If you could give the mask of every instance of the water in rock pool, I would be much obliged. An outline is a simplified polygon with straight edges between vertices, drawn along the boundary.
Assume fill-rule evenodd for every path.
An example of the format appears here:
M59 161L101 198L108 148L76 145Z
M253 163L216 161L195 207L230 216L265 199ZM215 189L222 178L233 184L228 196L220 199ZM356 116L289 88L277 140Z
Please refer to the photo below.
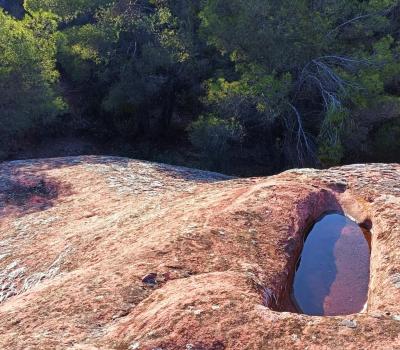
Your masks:
M370 234L350 219L340 214L332 213L326 215L316 222L307 236L304 245L295 275L292 296L299 312L310 315L322 315L329 316L350 314L360 312L363 308L367 300L370 266Z

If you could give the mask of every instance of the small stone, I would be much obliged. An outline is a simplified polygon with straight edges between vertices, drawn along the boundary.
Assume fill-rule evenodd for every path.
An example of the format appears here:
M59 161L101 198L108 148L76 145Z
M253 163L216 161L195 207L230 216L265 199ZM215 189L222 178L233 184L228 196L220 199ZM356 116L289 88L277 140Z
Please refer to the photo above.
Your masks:
M334 184L335 186L342 187L346 188L348 184L346 183L348 182L342 181L335 181Z
M149 274L143 277L142 280L143 283L149 285L153 286L157 284L157 280L156 279L157 277L157 273L149 273Z
M193 313L196 315L200 315L203 311L204 310L196 309L198 310L194 310Z
M112 316L112 318L113 320L124 317L128 315L130 310L128 309L130 308L126 308L126 309L121 310Z
M216 310L220 309L220 305L216 304L214 304L213 306L212 304L212 309L215 310Z
M347 326L345 327L351 328L353 329L357 327L357 322L354 320L344 319L346 320L343 320L340 324L343 326Z
M392 284L393 283L397 289L400 289L400 273L398 273L396 274L391 277Z
M400 315L394 315L393 318L395 321L400 321Z
M140 348L140 344L139 342L135 342L133 343L129 346L129 350L136 350Z
M9 255L10 254L0 254L0 260L7 258Z

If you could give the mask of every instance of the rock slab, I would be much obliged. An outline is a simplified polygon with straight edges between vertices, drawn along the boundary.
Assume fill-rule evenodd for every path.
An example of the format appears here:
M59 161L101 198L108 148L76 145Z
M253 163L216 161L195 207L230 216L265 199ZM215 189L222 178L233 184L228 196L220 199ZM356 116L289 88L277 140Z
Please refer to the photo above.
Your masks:
M301 169L266 178L236 179L214 173L113 157L75 157L29 161L4 162L0 167L0 349L152 350L297 349L400 349L400 164L351 165L327 170ZM297 258L301 250L303 234L316 218L327 211L340 211L372 229L371 277L367 304L363 313L337 317L312 317L295 313L290 296L290 287Z

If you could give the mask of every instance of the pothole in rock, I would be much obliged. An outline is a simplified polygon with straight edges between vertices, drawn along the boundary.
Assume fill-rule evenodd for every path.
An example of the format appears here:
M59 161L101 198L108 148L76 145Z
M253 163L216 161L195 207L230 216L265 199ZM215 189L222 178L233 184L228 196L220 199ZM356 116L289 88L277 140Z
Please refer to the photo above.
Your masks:
M367 301L369 283L370 269L371 235L369 231L344 215L337 213L328 213L316 221L305 237L304 245L295 271L291 297L298 312L309 315L329 316L354 314L362 311Z

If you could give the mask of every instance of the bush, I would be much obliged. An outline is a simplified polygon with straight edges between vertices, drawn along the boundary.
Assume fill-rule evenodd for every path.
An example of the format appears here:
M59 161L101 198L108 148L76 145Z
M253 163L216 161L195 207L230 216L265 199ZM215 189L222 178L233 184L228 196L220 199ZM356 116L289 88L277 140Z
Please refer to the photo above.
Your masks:
M322 166L327 167L334 166L340 164L344 156L344 148L342 142L343 131L345 127L348 117L348 111L342 107L331 106L327 112L324 120L322 124L318 141L318 157Z
M230 147L234 143L239 143L242 141L244 134L242 126L233 118L228 120L222 119L213 114L208 114L210 115L202 116L191 124L189 128L189 137L192 144L201 151L203 155L207 157L210 162L215 164L216 161L223 159Z
M394 121L392 121L381 126L376 133L373 138L373 149L372 151L374 159L381 161L388 162L400 162L400 119L399 117Z
M33 132L43 128L65 109L65 104L57 93L57 87L58 73L55 67L56 39L56 26L51 16L44 14L39 14L34 17L18 21L0 11L0 119L1 157L6 157L13 147L10 141L20 140Z

